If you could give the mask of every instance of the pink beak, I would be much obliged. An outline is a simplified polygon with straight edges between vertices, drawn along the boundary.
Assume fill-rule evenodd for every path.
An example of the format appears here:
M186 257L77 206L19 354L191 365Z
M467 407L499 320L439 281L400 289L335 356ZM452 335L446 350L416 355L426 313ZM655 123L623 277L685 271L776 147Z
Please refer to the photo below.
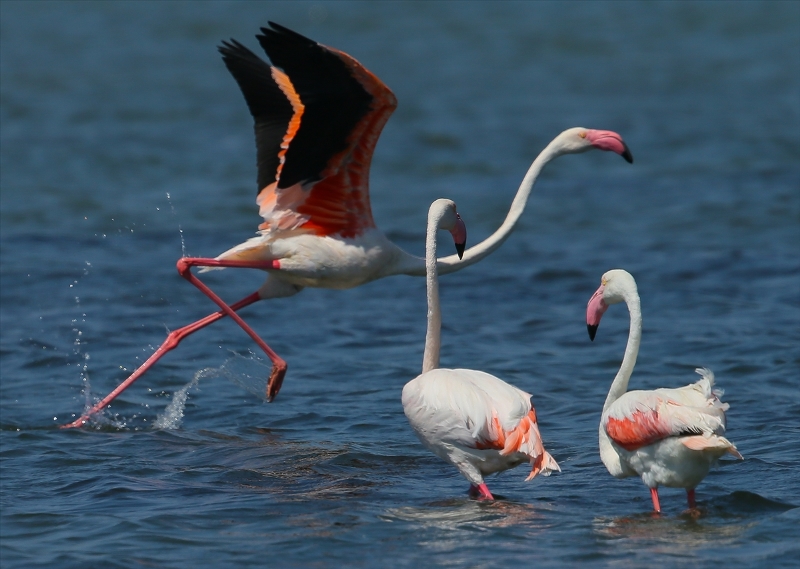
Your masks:
M455 228L451 230L451 234L452 234L459 259L463 258L463 254L465 249L467 234L466 226L458 213L457 214L457 222Z
M589 300L587 307L586 319L588 332L591 340L593 341L602 316L609 306L603 300L604 285L601 285Z
M596 148L607 151L612 151L622 156L627 162L632 163L633 159L630 151L620 135L612 131L596 130L587 130L587 140Z

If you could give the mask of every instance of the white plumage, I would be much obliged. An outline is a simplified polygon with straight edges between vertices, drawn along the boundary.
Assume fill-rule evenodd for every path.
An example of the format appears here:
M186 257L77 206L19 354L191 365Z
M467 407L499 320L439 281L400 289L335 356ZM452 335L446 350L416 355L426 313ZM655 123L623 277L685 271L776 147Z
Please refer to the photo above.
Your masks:
M464 476L475 486L482 484L485 476L517 466L525 462L530 462L532 469L528 479L539 473L549 475L552 470L560 470L551 456L544 451L529 394L485 372L462 369L435 369L418 376L403 388L402 402L408 419L423 444L437 456L455 465Z

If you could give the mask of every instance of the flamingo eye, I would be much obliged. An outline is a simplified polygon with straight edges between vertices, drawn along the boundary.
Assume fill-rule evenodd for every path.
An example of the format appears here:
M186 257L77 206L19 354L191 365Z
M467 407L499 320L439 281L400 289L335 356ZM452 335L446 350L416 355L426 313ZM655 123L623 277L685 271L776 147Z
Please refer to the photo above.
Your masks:
M579 133L579 137L582 138L586 138L587 134L585 131L583 131Z

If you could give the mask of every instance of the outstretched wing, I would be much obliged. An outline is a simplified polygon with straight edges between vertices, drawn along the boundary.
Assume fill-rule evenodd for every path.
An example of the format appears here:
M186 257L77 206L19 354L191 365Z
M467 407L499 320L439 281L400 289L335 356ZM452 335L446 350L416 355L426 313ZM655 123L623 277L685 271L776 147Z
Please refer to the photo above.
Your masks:
M222 44L219 48L225 64L239 85L255 123L255 134L257 150L258 181L259 191L278 179L286 150L281 147L291 141L296 132L303 106L298 105L299 99L293 95L294 91L284 74L270 66L246 47L234 40Z
M280 230L303 230L322 235L353 237L374 226L369 199L368 176L373 151L383 126L396 106L396 98L384 84L349 55L322 45L271 21L257 38L272 62L272 67L236 41L224 42L220 49L225 63L240 86L255 122L258 169L258 202L264 222L259 228L263 231Z

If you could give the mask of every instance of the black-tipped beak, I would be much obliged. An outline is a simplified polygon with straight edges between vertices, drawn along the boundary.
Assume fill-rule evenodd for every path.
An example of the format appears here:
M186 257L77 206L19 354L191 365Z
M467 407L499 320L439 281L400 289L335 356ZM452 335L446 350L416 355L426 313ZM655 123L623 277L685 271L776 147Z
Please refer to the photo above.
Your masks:
M595 338L595 337L598 327L597 325L591 325L587 324L587 328L590 339L592 342Z
M459 259L462 259L464 254L467 237L467 230L465 224L458 213L456 213L456 225L451 231L454 242Z
M633 158L631 153L629 149L623 140L623 145L624 149L622 154L620 155L629 163L633 163Z

